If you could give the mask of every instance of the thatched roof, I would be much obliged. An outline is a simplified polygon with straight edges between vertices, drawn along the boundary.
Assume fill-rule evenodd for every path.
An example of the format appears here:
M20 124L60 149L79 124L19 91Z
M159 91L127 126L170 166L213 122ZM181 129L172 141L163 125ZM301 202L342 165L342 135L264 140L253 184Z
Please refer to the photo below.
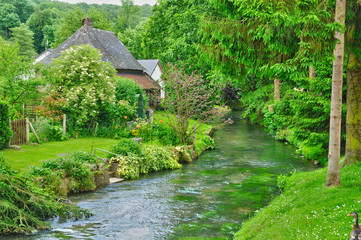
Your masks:
M145 70L127 49L123 44L116 36L113 32L97 29L92 27L92 21L89 18L83 19L83 26L79 29L76 32L50 53L44 57L44 55L39 55L38 60L40 62L47 65L51 63L52 59L60 57L61 52L73 46L77 45L81 45L88 44L95 48L99 49L102 54L102 60L107 61L111 63L115 69L120 70L136 70L143 71ZM39 59L40 56L44 58Z

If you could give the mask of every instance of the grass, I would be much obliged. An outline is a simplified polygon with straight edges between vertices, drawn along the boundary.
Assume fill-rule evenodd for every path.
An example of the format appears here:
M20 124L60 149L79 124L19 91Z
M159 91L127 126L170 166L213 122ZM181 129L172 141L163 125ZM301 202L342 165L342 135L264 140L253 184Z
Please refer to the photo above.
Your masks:
M210 135L211 132L214 127L213 125L209 124L202 123L198 129L197 129L195 145L195 150L197 154L198 155L200 155L205 149L206 151L206 145L203 141L203 139ZM159 111L154 114L154 121L157 122L162 121L167 124L169 124L175 116L172 114L168 114L165 112ZM193 126L195 125L197 121L192 119L189 120L189 125L188 129L191 131Z
M340 176L342 185L334 188L324 188L327 172L327 168L321 169L313 172L301 173L297 173L288 178L286 187L283 194L274 199L269 206L262 209L253 217L243 224L242 228L235 236L234 240L280 239L322 239L333 240L348 239L353 225L353 219L346 216L353 211L361 213L361 162L354 165L346 167L341 170Z
M19 170L24 170L31 166L38 166L46 160L52 159L58 156L58 154L67 153L77 151L82 151L89 152L93 149L98 148L106 150L109 150L112 145L116 144L118 140L112 139L103 138L87 137L83 137L85 138L71 139L67 141L55 142L51 142L33 146L27 145L22 146L20 151L18 150L6 150L2 151L8 162L14 169ZM99 152L95 153L100 156L104 156Z

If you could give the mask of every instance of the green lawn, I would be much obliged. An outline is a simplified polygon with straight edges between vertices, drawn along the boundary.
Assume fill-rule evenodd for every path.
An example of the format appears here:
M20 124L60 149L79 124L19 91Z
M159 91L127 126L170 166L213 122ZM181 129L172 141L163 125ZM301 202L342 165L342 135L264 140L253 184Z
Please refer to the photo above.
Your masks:
M354 211L361 213L361 162L354 165L342 168L340 174L341 182L341 186L330 188L325 187L327 167L316 171L303 173L296 173L287 180L287 184L284 193L276 198L266 207L262 209L252 218L244 224L241 229L233 239L238 240L277 239L281 240L296 239L309 240L320 239L335 240L348 239L354 222L353 218L346 216Z
M11 166L18 170L23 170L31 166L39 166L43 161L57 157L59 154L77 151L85 151L89 152L93 149L98 148L106 150L109 150L111 146L115 144L118 141L114 139L87 137L83 138L75 139L70 139L66 141L58 142L51 142L33 146L27 145L22 146L20 151L16 150L6 150L2 151L8 162ZM95 152L101 156L100 152Z

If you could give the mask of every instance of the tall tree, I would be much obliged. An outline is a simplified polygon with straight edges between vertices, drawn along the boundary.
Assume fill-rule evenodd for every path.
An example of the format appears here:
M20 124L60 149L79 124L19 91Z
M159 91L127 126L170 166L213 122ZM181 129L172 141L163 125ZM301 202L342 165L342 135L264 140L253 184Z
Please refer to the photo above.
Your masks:
M342 98L343 72L344 50L344 32L345 24L346 4L346 0L336 0L335 22L340 24L341 28L335 32L335 37L338 41L334 53L335 59L333 63L332 84L331 104L330 127L329 146L328 163L328 167L326 183L327 187L333 186L340 185L340 178L339 174L340 162L341 129Z
M9 32L9 28L19 26L20 23L25 23L29 17L34 11L34 5L28 0L0 0L0 27L4 30L6 30L7 36Z
M15 13L15 9L16 10L14 6L10 4L5 4L1 6L0 7L0 25L2 29L6 31L6 36L9 36L9 30L12 26L13 27L19 26L20 22L20 19L17 13Z
M12 41L17 43L19 46L19 55L24 57L25 60L30 61L34 58L37 54L34 49L34 43L33 39L34 33L30 30L28 28L23 22L19 27L11 28L12 33L13 37L11 39Z
M45 50L44 41L44 28L47 26L52 26L55 18L56 19L58 17L55 11L51 9L47 9L43 10L37 11L31 15L29 19L27 24L32 31L34 32L34 36L35 48L38 53L40 53ZM48 29L49 27L45 28Z
M354 163L361 161L361 23L361 2L357 3L354 1L350 1L350 10L355 14L352 14L352 19L348 19L349 21L347 35L348 59L347 70L347 105L346 128L346 136L345 159L342 166L355 164Z

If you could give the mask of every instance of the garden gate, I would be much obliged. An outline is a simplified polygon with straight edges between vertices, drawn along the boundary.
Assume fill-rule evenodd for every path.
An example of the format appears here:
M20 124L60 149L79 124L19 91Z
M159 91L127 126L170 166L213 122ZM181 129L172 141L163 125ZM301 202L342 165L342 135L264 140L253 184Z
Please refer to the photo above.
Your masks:
M24 119L16 120L15 120L11 122L11 126L13 134L10 141L10 145L21 145L25 144L28 140L28 131L27 120L25 117Z

